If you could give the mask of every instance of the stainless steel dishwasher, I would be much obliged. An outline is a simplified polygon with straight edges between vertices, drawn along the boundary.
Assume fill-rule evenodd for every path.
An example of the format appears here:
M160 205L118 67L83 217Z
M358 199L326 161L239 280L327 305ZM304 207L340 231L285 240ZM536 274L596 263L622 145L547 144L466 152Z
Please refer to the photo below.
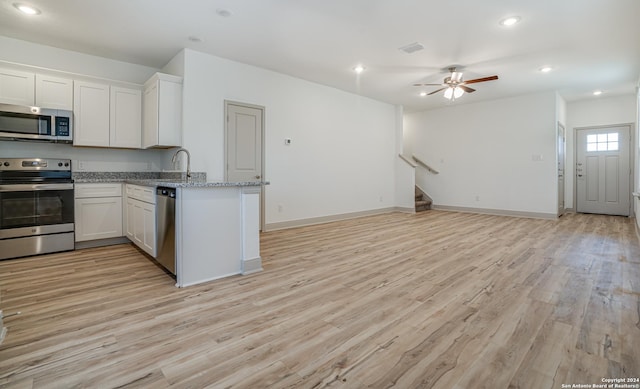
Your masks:
M156 258L157 262L163 266L174 275L176 274L175 251L175 210L176 188L158 187L156 193L156 239L157 245Z

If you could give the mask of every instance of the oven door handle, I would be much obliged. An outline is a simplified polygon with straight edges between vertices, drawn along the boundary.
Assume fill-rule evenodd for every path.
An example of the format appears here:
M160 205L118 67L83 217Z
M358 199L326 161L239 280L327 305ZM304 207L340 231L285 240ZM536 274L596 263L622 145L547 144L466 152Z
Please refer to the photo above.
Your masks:
M15 192L36 191L59 190L71 190L75 187L73 183L61 183L59 184L20 184L4 185L0 185L0 192Z

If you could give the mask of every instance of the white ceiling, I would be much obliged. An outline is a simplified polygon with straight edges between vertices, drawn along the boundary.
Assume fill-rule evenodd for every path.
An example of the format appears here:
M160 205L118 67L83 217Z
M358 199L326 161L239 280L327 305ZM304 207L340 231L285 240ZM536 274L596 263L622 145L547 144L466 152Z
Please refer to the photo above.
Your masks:
M452 104L458 104L555 89L568 101L590 98L594 89L604 90L603 96L634 93L640 73L640 0L469 0L445 1L419 0L54 0L0 0L0 35L129 62L160 68L184 47L254 65L391 103L404 105L406 111L424 110L449 104L440 94L420 98L419 91L436 89L413 87L414 83L441 82L446 74L442 69L454 64L463 66L465 80L497 74L501 79L475 85L477 92L465 95ZM18 13L13 6L15 2L31 4L43 11L39 16L28 16ZM510 28L499 26L499 20L510 15L521 16L521 22ZM420 42L426 48L411 55L398 49L414 42ZM360 62L367 68L359 77L351 69ZM546 75L537 70L545 64L555 69ZM221 8L233 14L225 18L216 13ZM202 42L191 42L189 36L201 37Z

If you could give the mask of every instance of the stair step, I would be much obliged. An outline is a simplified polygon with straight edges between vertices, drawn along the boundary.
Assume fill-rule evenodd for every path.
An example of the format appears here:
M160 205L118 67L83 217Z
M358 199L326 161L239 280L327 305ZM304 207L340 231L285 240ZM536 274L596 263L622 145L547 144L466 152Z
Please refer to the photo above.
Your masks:
M423 206L428 206L432 204L432 201L428 200L419 200L421 201L416 201L415 204L416 207Z

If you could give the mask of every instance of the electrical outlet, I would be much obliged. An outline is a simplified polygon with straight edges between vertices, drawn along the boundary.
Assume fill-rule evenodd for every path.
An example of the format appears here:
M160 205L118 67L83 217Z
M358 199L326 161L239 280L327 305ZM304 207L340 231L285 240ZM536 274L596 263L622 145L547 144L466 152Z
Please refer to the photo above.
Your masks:
M78 170L85 170L86 168L86 162L84 161L79 160L78 163Z
M146 170L149 171L151 170L152 166L151 162L147 162L146 166Z
M480 201L480 196L478 195L475 196L475 200L476 202Z
M281 213L282 213L284 208L282 204L278 204L278 212Z

